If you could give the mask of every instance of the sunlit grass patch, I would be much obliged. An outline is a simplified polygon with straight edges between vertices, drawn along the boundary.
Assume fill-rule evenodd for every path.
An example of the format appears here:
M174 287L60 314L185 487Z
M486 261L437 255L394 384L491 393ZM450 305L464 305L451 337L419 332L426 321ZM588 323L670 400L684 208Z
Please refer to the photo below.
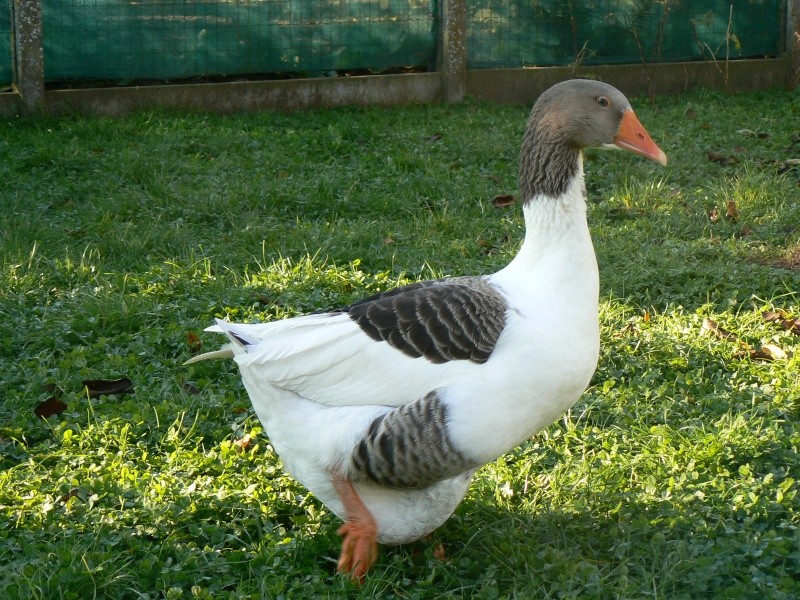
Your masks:
M796 265L798 190L789 155L800 120L796 93L730 95L700 92L634 104L640 119L671 160L667 169L624 154L593 151L587 155L588 213L601 272L601 358L590 387L577 405L548 429L481 470L455 516L428 539L401 548L387 548L361 590L335 574L336 519L286 474L254 416L233 364L182 365L193 353L217 348L219 337L201 332L215 317L251 321L278 319L340 306L377 291L423 278L492 272L511 260L523 232L518 199L495 204L493 198L516 194L516 158L528 108L479 104L230 116L143 113L120 119L13 120L0 123L0 176L4 182L0 232L0 598L307 598L311 597L478 598L792 598L800 593L798 499L800 433L799 337L784 324L800 317L800 273ZM130 378L133 392L90 397L83 380ZM42 420L34 408L55 393L67 408ZM769 345L782 351L765 357L752 352Z

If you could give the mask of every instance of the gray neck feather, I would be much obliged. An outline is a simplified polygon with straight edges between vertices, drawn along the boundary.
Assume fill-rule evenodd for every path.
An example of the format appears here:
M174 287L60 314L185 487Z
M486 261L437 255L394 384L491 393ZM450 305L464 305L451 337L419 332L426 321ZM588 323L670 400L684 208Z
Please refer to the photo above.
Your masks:
M581 151L569 144L566 139L569 134L557 118L542 118L534 111L531 115L523 140L520 158L519 189L523 203L527 203L538 195L556 197L566 192L578 169Z

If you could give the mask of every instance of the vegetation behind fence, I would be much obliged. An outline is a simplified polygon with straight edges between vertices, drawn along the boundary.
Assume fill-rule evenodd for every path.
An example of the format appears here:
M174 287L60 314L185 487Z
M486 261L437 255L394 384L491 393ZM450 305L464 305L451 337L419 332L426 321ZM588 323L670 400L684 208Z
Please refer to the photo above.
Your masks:
M183 80L195 77L221 77L241 75L283 76L325 76L347 71L379 72L400 69L435 70L440 0L193 0L150 0L144 3L127 0L42 0L44 72L46 82L70 80L108 80L118 83L145 80ZM467 66L473 68L573 64L612 64L776 56L782 51L782 0L539 0L473 0L467 3ZM12 80L11 0L0 0L0 83Z
M435 60L434 6L430 0L392 0L377 2L373 0L240 0L233 2L214 0L158 0L141 3L116 0L43 0L45 80L50 81L72 79L180 79L192 77L295 72L311 76L320 76L332 71L366 68L380 71L388 68L409 65L431 66Z
M479 0L468 3L468 59L470 68L567 65L572 63L601 64L650 63L707 59L748 58L779 55L781 49L781 0L579 0L571 3L554 0Z

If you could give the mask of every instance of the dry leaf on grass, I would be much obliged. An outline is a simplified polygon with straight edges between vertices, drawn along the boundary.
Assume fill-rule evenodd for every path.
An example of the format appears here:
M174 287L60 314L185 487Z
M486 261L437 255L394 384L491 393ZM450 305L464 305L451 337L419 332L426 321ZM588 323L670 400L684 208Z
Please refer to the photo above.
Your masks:
M502 194L494 197L492 201L493 206L497 208L505 208L513 205L516 203L516 199L514 195L508 194Z
M745 343L737 337L734 333L720 326L713 320L709 318L704 318L702 325L701 332L704 334L710 334L720 339L735 341L741 344Z
M60 502L65 503L71 498L80 496L79 495L79 491L77 488L73 488L66 494L63 495L59 498Z
M133 393L133 382L128 378L124 377L114 380L106 380L102 379L94 380L84 380L82 383L88 393L89 397L97 397L103 395L107 395L129 393Z
M705 318L703 322L701 332L705 334L713 335L718 338L733 341L740 345L741 349L734 355L737 358L749 358L753 360L762 360L767 361L782 360L787 358L786 352L778 346L770 343L762 345L758 350L754 348L733 333L719 326L716 322L709 318Z
M736 205L735 201L729 199L726 206L726 217L730 220L735 222L739 218L739 214Z
M786 352L781 348L774 344L765 344L758 349L750 348L746 352L744 351L737 353L737 357L743 358L747 357L753 360L768 361L784 360L788 357Z
M42 391L52 395L37 405L34 409L34 413L39 417L45 419L54 414L59 414L64 412L67 408L67 404L61 400L64 392L54 383L48 383L41 386Z
M740 160L736 157L731 155L725 155L721 153L713 151L707 151L707 158L712 162L725 166L729 166L737 164Z
M36 416L45 419L53 415L58 415L67 410L67 406L65 402L59 398L52 396L44 401L37 404L33 411Z
M180 386L183 391L191 395L198 395L202 392L197 386L190 382L183 382Z
M780 310L778 311L767 311L762 314L762 318L767 322L774 322L784 329L796 335L800 335L800 318L795 318L785 311Z
M41 418L46 419L54 414L60 414L67 410L67 404L58 398L56 397L50 397L37 405L34 410L35 415Z
M620 338L624 336L629 334L634 335L638 334L639 330L637 326L634 322L629 322L619 330L613 334L613 337Z
M232 445L238 452L242 453L246 451L250 445L252 440L250 434L245 434L242 438L235 440Z
M196 354L200 352L202 348L202 343L200 338L198 334L192 331L188 331L186 334L186 342L190 352L193 354Z
M433 548L433 557L437 560L444 562L448 559L444 545L441 543L436 543Z

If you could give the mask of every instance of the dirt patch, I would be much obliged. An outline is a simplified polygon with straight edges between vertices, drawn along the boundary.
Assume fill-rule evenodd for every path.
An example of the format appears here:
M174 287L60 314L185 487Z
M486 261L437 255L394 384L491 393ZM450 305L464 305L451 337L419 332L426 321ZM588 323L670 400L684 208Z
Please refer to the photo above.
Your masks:
M800 244L798 244L785 250L780 256L768 262L771 266L792 270L800 269Z

